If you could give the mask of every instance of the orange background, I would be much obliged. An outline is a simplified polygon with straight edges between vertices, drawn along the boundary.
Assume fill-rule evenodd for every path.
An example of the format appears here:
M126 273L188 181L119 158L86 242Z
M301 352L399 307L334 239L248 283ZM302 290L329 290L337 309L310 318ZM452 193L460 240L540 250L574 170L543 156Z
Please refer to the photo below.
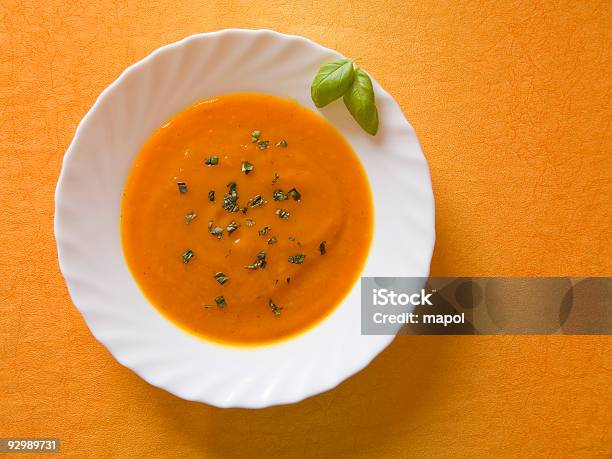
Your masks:
M436 202L438 240L432 267L433 275L612 275L611 185L611 45L612 3L606 1L552 2L515 1L383 2L240 1L39 1L3 0L0 6L0 250L0 436L57 435L67 456L244 456L251 455L327 457L341 454L368 457L398 457L410 455L509 456L610 456L612 452L612 347L610 337L400 337L369 367L334 390L295 405L255 411L220 409L183 401L149 385L118 364L92 336L71 303L57 265L53 230L53 194L62 158L78 123L100 92L127 67L160 46L190 34L228 27L270 28L307 37L355 58L395 97L418 134L431 169Z

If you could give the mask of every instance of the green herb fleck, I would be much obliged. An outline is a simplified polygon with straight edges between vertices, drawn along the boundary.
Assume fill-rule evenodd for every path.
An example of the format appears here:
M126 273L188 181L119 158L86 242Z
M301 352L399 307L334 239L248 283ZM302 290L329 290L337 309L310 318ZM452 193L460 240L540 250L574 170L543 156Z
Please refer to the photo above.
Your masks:
M268 148L270 142L267 140L258 140L256 144L257 144L257 146L260 150L264 150Z
M289 212L279 208L275 212L277 216L282 219L289 219L290 214Z
M257 255L257 258L255 262L249 265L246 265L245 268L248 269L254 270L259 269L263 269L266 265L266 254L264 251L260 251Z
M237 186L235 182L229 182L227 185L228 189L229 189L227 194L225 194L222 205L223 209L229 212L237 212L240 208L237 202L238 198L237 190Z
M228 235L233 233L234 231L238 229L240 225L236 222L233 220L227 225L226 230L228 234Z
M264 236L265 235L272 229L266 225L265 227L258 231L258 235L260 236Z
M247 226L251 227L255 225L256 224L254 220L250 219L246 219L245 222Z
M283 139L276 142L275 146L281 148L285 148L289 145L288 144L286 140Z
M256 143L257 141L261 135L261 131L257 130L253 130L251 134L251 139L252 143Z
M276 236L273 236L269 239L268 239L267 243L271 245L277 243L277 241L278 241Z
M189 263L192 258L193 258L194 254L195 253L191 250L187 250L183 253L182 257L184 265L185 264Z
M219 308L223 308L227 305L223 296L218 296L215 298L215 302Z
M218 226L213 228L213 221L211 220L208 225L208 229L209 233L219 239L221 239L223 235L223 228L222 228Z
M282 308L278 306L270 299L269 300L269 306L276 317L281 315L281 310Z
M185 224L189 224L192 221L197 217L197 215L196 213L192 211L185 216L184 219Z
M271 183L274 185L279 179L281 177L276 173L275 172Z
M274 191L272 196L275 201L279 201L286 200L288 199L288 195L284 193L281 189L278 189Z
M214 190L210 190L208 193L208 197L209 201L214 202L215 200L215 192Z
M214 276L215 280L220 284L222 285L226 283L226 282L231 278L222 272L217 272Z
M323 255L326 253L326 241L322 241L319 246L320 254Z
M247 175L254 169L254 165L247 161L243 161L242 164L241 170Z
M252 208L258 207L263 205L267 202L261 195L257 195L247 201L248 206Z
M302 254L297 254L295 255L289 256L288 259L289 263L296 264L301 264L304 262L306 255Z
M302 195L298 192L296 188L293 188L289 190L288 194L296 201L300 201Z
M219 162L219 157L217 156L212 156L205 158L205 162L204 160L205 165L209 166L213 166L218 164Z
M177 185L180 193L183 194L187 192L187 186L185 182L177 182Z

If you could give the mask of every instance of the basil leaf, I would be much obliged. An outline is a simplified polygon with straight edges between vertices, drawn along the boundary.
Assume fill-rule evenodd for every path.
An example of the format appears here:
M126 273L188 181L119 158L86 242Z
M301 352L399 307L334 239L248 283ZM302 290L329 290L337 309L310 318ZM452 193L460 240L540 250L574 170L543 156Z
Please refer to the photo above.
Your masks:
M223 308L226 306L226 302L223 296L218 296L215 298L215 302L219 308Z
M184 217L184 220L185 224L189 224L192 221L197 217L197 215L196 213L192 211Z
M220 284L222 285L227 282L230 278L229 276L222 272L217 272L214 276L215 280Z
M355 74L353 62L346 59L339 59L327 63L320 67L319 71L315 76L311 86L311 97L316 106L320 108L341 97L350 87L353 81Z
M266 140L260 140L256 142L258 149L263 150L267 149L269 146L270 141Z
M255 262L249 265L246 265L245 268L248 269L253 270L266 268L265 267L267 263L266 260L266 254L264 251L260 251L257 255L257 258Z
M278 217L282 219L289 219L290 214L288 211L278 208L275 212Z
M241 170L247 175L254 169L254 165L247 161L243 161L242 164Z
M231 234L241 226L236 222L233 220L227 225L226 230L229 236L229 234Z
M372 83L368 75L362 69L357 69L352 84L348 90L344 95L343 99L346 106L353 117L366 132L374 136L377 132L379 123L377 109L375 103L375 97Z
M278 189L274 191L272 196L275 201L279 201L286 200L288 199L288 195L284 193L281 189Z
M185 264L189 263L189 261L193 258L194 254L195 253L191 250L187 250L183 253L182 257L184 265Z
M269 300L269 306L275 316L280 316L282 307L280 307L274 303L270 298Z
M211 166L218 165L219 163L219 157L217 156L212 156L205 158L204 162L206 164L204 165Z
M247 201L247 205L252 208L258 207L263 205L267 202L261 195L257 195Z
M229 190L227 194L226 193L223 199L222 208L229 212L239 212L240 208L237 202L238 198L237 190L237 186L235 182L228 182L227 186Z
M214 221L210 220L208 226L208 232L212 235L218 239L221 239L223 236L223 228L217 226L213 228L213 222Z
M289 190L288 194L296 201L300 201L302 196L301 193L298 192L296 188L293 188Z
M258 235L260 236L264 236L272 229L269 226L265 226L265 227L258 231Z
M296 264L301 264L304 262L306 255L302 254L295 254L297 255L292 255L288 257L288 259L289 263Z

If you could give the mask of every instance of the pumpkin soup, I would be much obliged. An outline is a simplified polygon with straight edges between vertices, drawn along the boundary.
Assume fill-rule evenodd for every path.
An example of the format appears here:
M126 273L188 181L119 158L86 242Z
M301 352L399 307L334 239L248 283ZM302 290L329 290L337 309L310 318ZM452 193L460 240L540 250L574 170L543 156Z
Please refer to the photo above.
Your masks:
M124 252L130 269L142 291L162 314L189 332L217 342L248 345L261 344L289 337L317 323L335 308L356 282L368 253L373 227L373 208L366 175L357 157L343 137L323 118L292 101L261 94L231 94L197 103L176 115L154 133L139 152L126 183L122 206L121 230Z

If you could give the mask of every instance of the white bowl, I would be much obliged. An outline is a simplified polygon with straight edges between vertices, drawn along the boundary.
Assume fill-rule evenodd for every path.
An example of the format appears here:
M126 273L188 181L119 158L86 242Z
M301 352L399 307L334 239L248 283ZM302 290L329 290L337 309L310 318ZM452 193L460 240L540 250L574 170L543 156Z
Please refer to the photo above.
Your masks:
M393 336L361 336L359 282L330 316L304 334L269 345L246 348L220 345L189 335L160 315L147 301L127 269L120 238L120 206L125 181L136 154L147 138L172 115L199 100L232 92L259 92L290 98L317 112L310 98L310 84L320 65L340 55L306 39L265 30L228 30L197 35L161 48L129 68L103 92L82 121L65 156L56 194L55 229L60 267L73 300L95 337L122 363L150 383L183 398L223 407L259 407L296 402L331 388L363 368L393 340ZM434 204L428 168L415 134L392 97L373 80L381 126L376 138L363 133L339 100L320 111L343 134L360 157L369 177L375 208L375 230L363 276L428 276L434 241Z

